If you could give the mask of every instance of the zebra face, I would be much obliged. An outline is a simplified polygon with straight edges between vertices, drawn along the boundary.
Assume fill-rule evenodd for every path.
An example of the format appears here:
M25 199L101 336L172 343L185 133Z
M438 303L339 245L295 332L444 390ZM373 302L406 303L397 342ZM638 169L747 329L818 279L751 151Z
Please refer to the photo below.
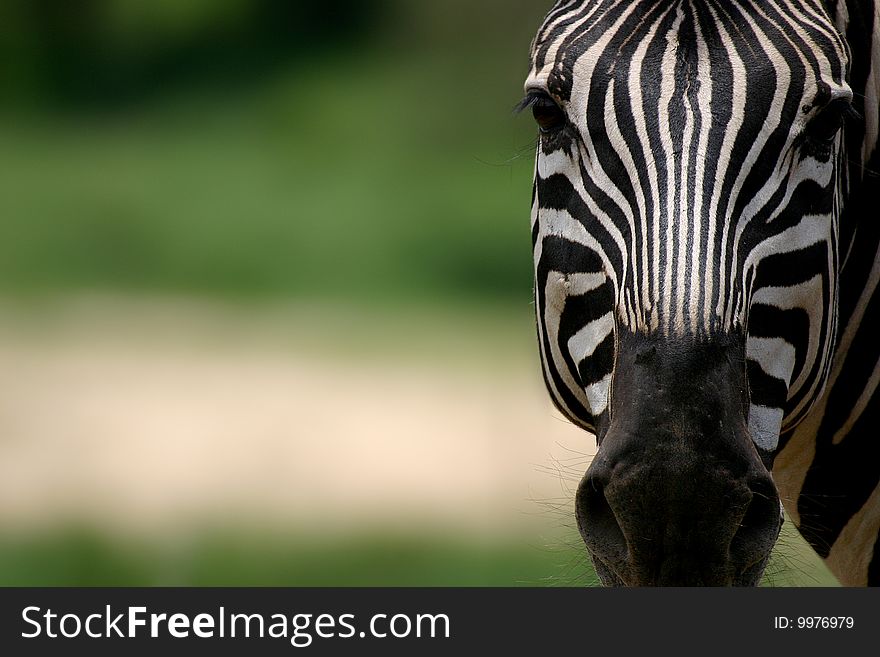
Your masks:
M536 37L523 107L530 107L540 128L532 216L539 341L546 385L558 409L573 422L596 433L600 449L578 492L578 525L603 581L609 584L754 584L760 578L781 524L779 499L768 471L781 437L806 415L826 383L837 322L838 210L846 183L841 151L841 127L850 105L846 47L819 0L581 0L557 2Z

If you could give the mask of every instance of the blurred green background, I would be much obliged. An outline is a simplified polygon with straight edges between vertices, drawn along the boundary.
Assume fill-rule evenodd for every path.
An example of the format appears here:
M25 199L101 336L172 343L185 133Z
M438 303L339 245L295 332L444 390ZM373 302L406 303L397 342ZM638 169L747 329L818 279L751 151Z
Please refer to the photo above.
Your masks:
M478 4L455 0L442 3L353 0L332 3L274 0L197 0L187 1L85 0L72 3L12 0L3 4L0 76L7 101L2 123L3 242L0 246L0 284L11 293L44 293L87 287L244 297L308 296L386 300L488 298L527 302L529 289L528 244L523 238L523 208L528 208L532 131L527 122L513 120L531 36L543 3L489 1Z
M572 488L585 468L592 442L553 414L542 390L533 340L528 216L534 128L512 114L526 70L528 45L550 1L260 0L6 0L0 8L0 296L0 585L64 585L577 585L595 581L572 524ZM830 583L829 576L795 537L789 537L772 569L771 584Z

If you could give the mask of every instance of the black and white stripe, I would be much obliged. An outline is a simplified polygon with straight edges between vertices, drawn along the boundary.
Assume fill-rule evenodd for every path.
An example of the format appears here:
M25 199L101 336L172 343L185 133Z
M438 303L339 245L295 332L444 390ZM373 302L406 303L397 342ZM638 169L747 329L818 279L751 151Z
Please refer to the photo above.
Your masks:
M566 126L541 138L537 155L532 220L539 343L546 385L557 407L575 423L601 436L612 409L616 337L620 331L675 336L740 332L746 336L750 436L761 451L775 456L774 475L790 515L839 577L847 583L880 582L880 548L875 549L880 523L880 439L870 423L880 421L880 297L875 294L880 276L878 109L880 94L880 0L578 0L556 2L534 42L527 94L548 96L565 112ZM826 142L815 137L834 122L835 111L845 118L844 127Z

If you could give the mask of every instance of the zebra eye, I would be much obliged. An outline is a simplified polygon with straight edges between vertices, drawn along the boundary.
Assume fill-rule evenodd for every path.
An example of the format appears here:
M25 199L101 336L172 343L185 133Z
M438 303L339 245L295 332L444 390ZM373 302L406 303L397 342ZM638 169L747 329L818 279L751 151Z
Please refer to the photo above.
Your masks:
M843 125L844 118L851 109L851 103L846 99L840 99L831 102L817 115L810 121L806 128L808 137L815 142L819 144L830 144L834 139L836 135Z
M532 107L532 112L542 134L549 134L562 128L566 122L566 116L559 106L550 98L545 98L537 101Z
M543 91L531 91L517 109L521 109L531 108L535 120L539 127L540 131L544 135L549 135L559 130L565 126L566 122L566 116L564 112L552 98Z

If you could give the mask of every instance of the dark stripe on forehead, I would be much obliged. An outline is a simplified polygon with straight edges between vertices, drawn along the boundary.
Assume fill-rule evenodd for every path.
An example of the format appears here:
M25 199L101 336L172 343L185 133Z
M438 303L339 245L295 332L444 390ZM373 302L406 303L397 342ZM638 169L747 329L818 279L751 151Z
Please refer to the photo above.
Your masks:
M535 55L536 68L541 69L548 65L547 57L550 49L558 42L557 53L550 82L551 92L564 101L570 100L573 83L573 67L578 58L584 53L590 39L597 38L612 27L614 23L628 7L627 3L622 3L611 0L598 7L590 18L572 30L571 26L581 20L587 15L592 4L586 2L583 10L551 27L547 34L539 39L540 44Z
M547 15L542 30L539 34L539 38L543 37L544 30L549 28L563 16L573 12L580 16L588 9L588 3L583 0L560 0ZM582 11L577 11L579 6Z
M680 57L676 77L686 80L681 100L683 110L687 107L691 114L693 124L692 129L693 135L687 155L687 177L685 183L688 212L688 219L687 247L683 249L685 260L683 264L686 272L690 274L694 265L694 251L693 247L697 225L705 225L701 217L693 217L699 194L697 186L697 169L702 156L700 142L700 138L703 127L703 116L700 108L698 95L704 82L699 76L700 57L705 57L705 53L701 53L695 44L685 58ZM689 5L688 9L685 13L685 26L682 33L683 39L696 44L698 40L697 26L697 17L692 10L693 5ZM698 295L705 285L695 285L693 280L689 274L685 280L684 299L691 299L693 295ZM692 325L691 304L685 301L682 319L686 325ZM706 119L711 123L711 116Z
M790 29L785 30L785 36L778 20L768 20L758 16L753 16L758 30L762 31L755 36L761 40L771 42L782 56L790 73L790 77L780 112L782 119L770 135L758 158L758 162L772 165L776 163L789 136L792 122L798 115L808 75L800 56L806 55L813 67L812 74L818 77L819 73L817 60L809 53L809 47ZM746 179L734 209L734 213L737 217L744 208L762 188L771 170L766 167L759 166L753 168ZM765 121L766 114L760 116L755 109L754 121ZM750 115L754 106L750 99L746 106ZM766 101L772 101L772 96L768 92ZM785 37L787 36L795 42L793 46ZM782 84L785 80L777 80L776 84Z
M637 180L631 180L631 172L621 171L619 179L629 185L624 191L634 216L647 218L655 215L660 211L656 206L649 172L657 170L653 160L654 154L643 143L632 116L634 99L628 81L632 74L633 57L615 57L616 52L632 53L644 44L645 38L635 38L636 31L646 34L668 13L653 9L634 27L632 18L620 31L615 41L610 44L599 63L600 68L613 70L614 86L613 105L616 119L615 124L626 143L630 145L629 153L636 171ZM588 112L596 125L595 132L604 135L605 118L600 96L607 93L602 85L591 97ZM635 270L641 272L641 283L650 289L654 276L654 269L651 264L652 253L647 253L647 263L641 249L635 249L631 256L636 262ZM642 226L643 222L637 220L633 228L637 244L650 243L650 225ZM656 91L657 85L652 83L646 91L644 81L640 79L637 83L639 88L650 94ZM639 188L638 197L644 205L643 214L637 204L635 185ZM616 182L619 178L611 171L611 176ZM665 181L665 172L661 172L661 181ZM608 164L603 161L603 166L608 170Z
M753 195L741 190L737 196L736 186L756 138L764 127L771 112L774 94L778 83L774 67L768 53L762 46L763 35L757 32L732 3L715 5L718 26L725 33L724 40L732 46L736 55L744 67L744 112L738 117L743 121L737 131L728 163L724 171L716 217L723 218L737 215L730 207L731 202L736 203L745 197L749 198ZM734 246L731 234L726 242L722 241L719 234L709 256L711 261L720 263L724 254L725 269L719 272L720 281L733 281L732 271ZM708 158L716 157L717 153L709 152ZM766 161L762 163L766 179ZM789 55L796 59L796 55L791 51ZM729 71L733 74L733 62ZM719 140L725 135L719 134Z
M789 12L783 13L779 7L769 3L763 10L768 16L769 22L791 40L800 53L809 62L815 79L820 80L822 75L821 65L817 56L816 48L822 51L831 68L831 74L832 80L839 84L844 81L845 72L842 67L840 54L846 52L836 31L832 35L805 20L801 15ZM805 40L805 35L812 41Z
M670 129L669 125L660 125L660 115L661 107L661 91L659 73L659 68L669 44L667 36L676 19L676 11L670 10L663 13L655 32L645 51L645 62L655 65L641 64L639 83L642 89L642 106L635 111L640 111L644 119L649 143L641 145L645 152L645 160L655 173L659 205L658 212L653 217L666 214L668 198L669 176L675 174L664 165L658 166L650 161L654 157L665 159ZM668 261L667 249L663 247L667 240L665 235L661 235L659 243L651 238L652 250L647 256L653 264L649 269L648 286L657 291L666 270L673 270L673 262Z
M700 35L707 48L708 67L711 72L708 80L703 80L702 84L709 86L711 98L711 120L714 127L709 133L705 149L706 155L703 159L703 178L699 183L702 189L712 189L721 173L719 169L721 151L728 128L733 117L734 103L731 81L733 72L730 56L722 46L722 37L717 20L704 2L696 6L695 16ZM708 289L718 291L722 283L718 268L711 268L712 278L699 287L698 308L706 307ZM710 233L708 229L701 232L699 252L705 256L712 251L709 243ZM701 215L698 219L708 228L711 209L711 197L704 200Z
M834 21L836 8L829 9L821 2L812 2L813 12L809 14L808 18L798 18L804 30L810 34L820 48L825 54L832 66L832 77L840 83L846 76L846 71L841 68L840 54L844 54L844 59L848 59L848 46L844 36L838 29Z
M684 7L696 13L705 13L706 7L713 7L718 11L730 11L732 15L756 17L761 10L773 17L790 38L798 38L805 52L809 52L813 46L807 47L800 36L796 36L795 26L809 37L826 55L832 67L832 77L839 82L844 76L838 55L847 48L832 23L823 24L828 18L828 12L818 3L812 4L803 2L793 10L783 3L719 2L712 0L633 0L639 5L632 11L634 21L626 27L631 35L637 22L654 12ZM549 50L558 44L556 61L563 78L567 78L574 60L586 49L585 40L595 38L610 27L633 3L619 0L589 0L582 2L559 2L548 15L536 38L533 61L537 69L547 66ZM559 86L566 100L570 91L563 84ZM591 13L589 20L582 20ZM808 13L809 5L814 9ZM576 29L571 27L580 22Z

